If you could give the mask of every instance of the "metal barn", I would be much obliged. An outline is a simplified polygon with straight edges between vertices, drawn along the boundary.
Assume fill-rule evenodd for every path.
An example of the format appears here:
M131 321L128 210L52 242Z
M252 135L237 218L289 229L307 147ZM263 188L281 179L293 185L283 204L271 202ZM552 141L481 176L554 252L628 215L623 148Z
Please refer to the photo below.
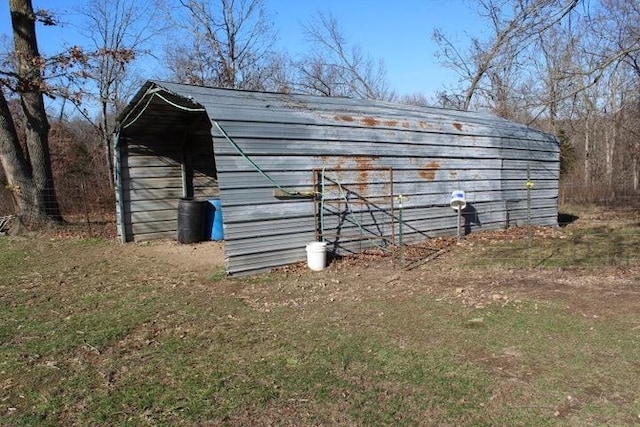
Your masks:
M115 152L118 235L123 242L176 237L177 209L181 198L219 198L222 204L226 270L233 275L262 271L305 259L305 244L316 240L327 241L330 249L340 254L381 246L420 242L435 236L456 233L459 218L450 205L452 192L463 190L467 205L462 212L465 232L526 224L557 226L557 205L559 170L559 144L554 136L487 114L402 105L378 101L243 91L150 81L142 87L120 118L114 137Z

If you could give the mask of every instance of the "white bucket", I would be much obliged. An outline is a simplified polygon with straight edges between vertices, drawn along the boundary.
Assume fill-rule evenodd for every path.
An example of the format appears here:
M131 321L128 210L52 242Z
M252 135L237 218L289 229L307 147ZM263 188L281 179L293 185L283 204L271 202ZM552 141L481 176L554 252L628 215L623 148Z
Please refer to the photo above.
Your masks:
M466 192L459 190L455 190L457 191L453 191L451 196L450 205L454 210L464 210L466 206L465 193Z
M319 271L323 270L326 266L326 250L327 242L311 242L306 245L307 257L307 263L309 268L314 271Z

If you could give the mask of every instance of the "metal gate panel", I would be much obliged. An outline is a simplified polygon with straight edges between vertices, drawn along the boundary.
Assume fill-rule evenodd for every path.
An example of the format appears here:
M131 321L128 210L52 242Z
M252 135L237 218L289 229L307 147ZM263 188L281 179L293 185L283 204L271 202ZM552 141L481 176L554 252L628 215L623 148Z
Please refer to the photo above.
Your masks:
M393 169L389 167L379 167L375 168L350 168L332 169L326 168L313 170L314 186L317 197L315 197L316 240L326 241L334 252L352 252L374 247L386 248L395 245L395 223L393 181Z

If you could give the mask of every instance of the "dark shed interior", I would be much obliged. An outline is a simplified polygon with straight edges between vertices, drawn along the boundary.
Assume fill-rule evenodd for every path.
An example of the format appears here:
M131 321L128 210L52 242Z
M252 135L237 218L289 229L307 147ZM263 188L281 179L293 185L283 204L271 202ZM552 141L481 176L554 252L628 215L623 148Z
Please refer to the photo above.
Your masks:
M213 152L213 142L210 130L212 125L203 107L164 91L135 100L121 120L119 131L116 135L116 182L119 187L118 196L119 234L123 242L135 240L148 240L160 238L176 238L176 214L180 198L212 199L218 196L217 174Z

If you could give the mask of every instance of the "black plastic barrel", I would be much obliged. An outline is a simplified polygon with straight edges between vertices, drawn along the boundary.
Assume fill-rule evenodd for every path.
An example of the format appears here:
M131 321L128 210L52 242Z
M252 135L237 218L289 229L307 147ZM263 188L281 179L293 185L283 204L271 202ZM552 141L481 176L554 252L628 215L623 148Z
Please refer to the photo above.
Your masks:
M177 239L179 243L194 243L202 241L204 237L205 227L206 202L205 201L188 198L184 198L179 201L178 209L177 230Z

